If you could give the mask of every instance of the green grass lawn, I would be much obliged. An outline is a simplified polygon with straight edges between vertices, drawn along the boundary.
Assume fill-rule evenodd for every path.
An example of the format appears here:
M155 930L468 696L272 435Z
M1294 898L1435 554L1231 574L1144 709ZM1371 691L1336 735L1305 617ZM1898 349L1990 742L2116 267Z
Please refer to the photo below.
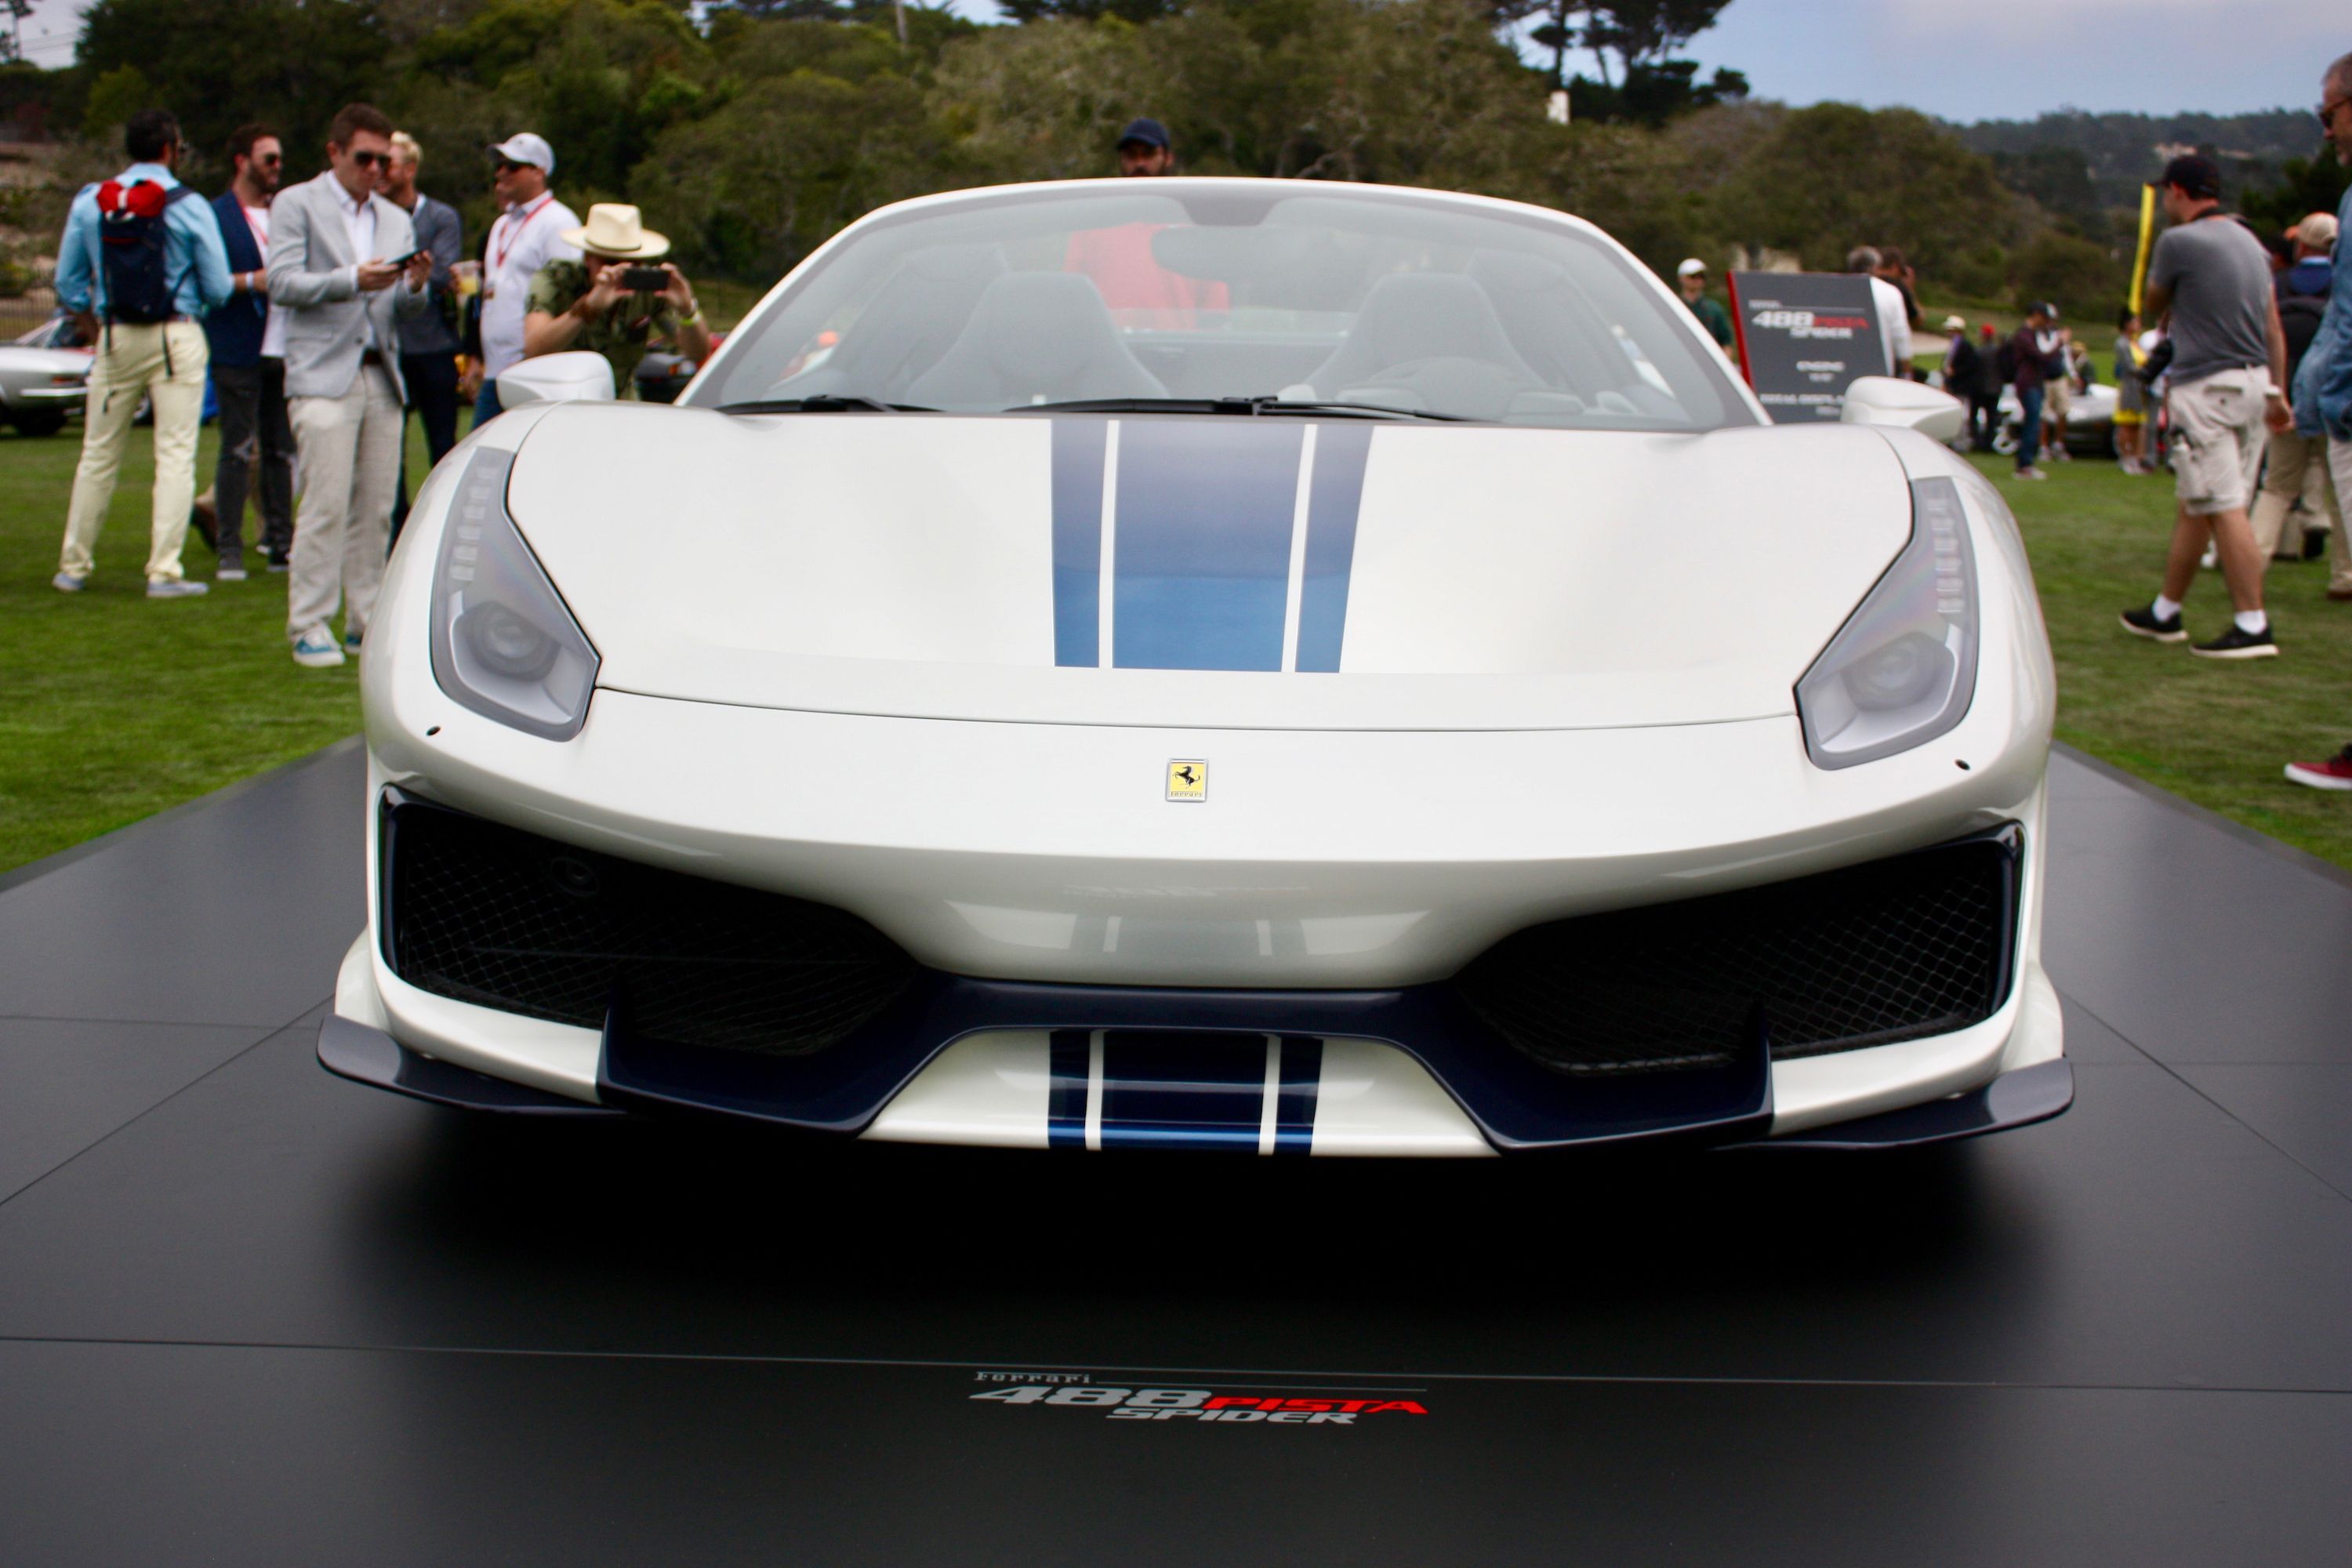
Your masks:
M152 602L143 597L152 471L151 434L134 429L89 584L77 595L51 588L79 443L78 423L51 438L0 433L0 869L34 859L301 755L356 731L360 720L355 662L333 670L306 670L292 664L284 633L287 578L261 571L261 558L247 548L248 581L215 584L205 599ZM191 577L210 579L213 556L192 533L184 559ZM198 455L198 487L209 484L217 440L207 426ZM411 476L425 473L421 433L412 430Z
M49 587L79 441L73 429L50 439L0 433L0 869L32 860L308 752L358 728L356 666L314 672L292 665L283 636L285 578L262 574L195 601L150 603L142 597L151 463L148 434L135 431L90 587L70 597ZM2269 593L2284 657L2249 663L2211 662L2124 635L2116 613L2153 595L2169 522L2172 493L2165 479L2126 479L2109 462L2054 464L2044 485L1997 480L2018 513L2037 572L2061 678L2059 737L2153 783L2345 867L2352 867L2352 797L2303 790L2280 776L2284 761L2326 756L2352 737L2352 605L2326 603L2323 565L2275 566ZM2211 577L2191 595L2188 623L2200 637L2219 630L2228 611L2221 584ZM209 577L210 555L193 539L186 557L193 575ZM214 436L207 428L199 459L200 480L211 475ZM412 431L411 475L423 473L422 437Z
M2171 524L2173 490L2168 477L2126 479L2111 462L2051 463L2046 484L2007 479L2011 459L1979 458L2013 507L2032 556L2059 674L2058 738L2221 815L2352 868L2352 796L2310 790L2285 781L2280 770L2287 761L2322 759L2352 739L2352 605L2326 600L2326 563L2273 564L2265 598L2283 652L2274 659L2237 662L2195 658L2183 645L2158 645L2129 636L2116 623L2119 611L2154 596ZM2197 641L2218 634L2228 623L2229 601L2218 571L2202 574L2188 601L2185 622Z

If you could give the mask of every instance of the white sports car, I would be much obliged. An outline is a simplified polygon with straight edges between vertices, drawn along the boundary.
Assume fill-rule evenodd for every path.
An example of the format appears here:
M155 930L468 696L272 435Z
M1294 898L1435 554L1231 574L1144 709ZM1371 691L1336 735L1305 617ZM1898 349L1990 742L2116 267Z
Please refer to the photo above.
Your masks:
M432 474L395 551L364 657L372 921L343 963L320 1058L344 1076L440 1101L523 1111L714 1113L864 1138L1008 1146L1477 1156L1639 1139L1881 1146L1961 1136L2056 1115L2073 1098L2056 997L2037 959L2053 668L2020 536L1997 494L1928 433L1957 428L1958 405L1906 383L1861 382L1843 424L1776 429L1675 298L1603 233L1559 213L1462 195L1321 183L1175 178L971 190L884 207L843 231L771 292L671 407L614 402L604 360L553 355L501 379L508 408Z

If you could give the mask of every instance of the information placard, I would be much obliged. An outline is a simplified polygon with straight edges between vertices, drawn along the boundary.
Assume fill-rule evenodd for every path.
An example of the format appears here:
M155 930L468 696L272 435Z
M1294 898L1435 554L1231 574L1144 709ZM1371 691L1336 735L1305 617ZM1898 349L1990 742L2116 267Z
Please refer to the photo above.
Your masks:
M1840 419L1846 389L1859 376L1886 374L1887 355L1868 278L1864 275L1734 271L1727 275L1741 364L1750 384L1776 423Z

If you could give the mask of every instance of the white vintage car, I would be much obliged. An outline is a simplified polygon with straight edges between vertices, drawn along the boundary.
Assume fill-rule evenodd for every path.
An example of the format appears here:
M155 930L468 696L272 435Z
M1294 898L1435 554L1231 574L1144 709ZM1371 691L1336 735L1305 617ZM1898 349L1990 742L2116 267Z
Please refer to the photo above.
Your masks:
M370 925L343 963L320 1058L345 1077L444 1102L539 1113L698 1112L870 1139L1046 1148L1479 1156L1633 1140L1885 1146L1957 1137L2053 1116L2072 1100L2056 997L2038 961L2053 668L2023 551L2002 500L1946 447L1958 405L1908 383L1858 383L1843 425L1776 429L1674 296L1602 232L1559 213L1474 196L1337 184L1177 178L970 190L884 207L845 229L776 287L671 407L619 403L596 355L528 361L500 381L508 408L436 469L403 532L365 647Z
M70 415L81 410L95 355L71 318L59 314L0 346L0 416L26 436L47 436L62 429Z

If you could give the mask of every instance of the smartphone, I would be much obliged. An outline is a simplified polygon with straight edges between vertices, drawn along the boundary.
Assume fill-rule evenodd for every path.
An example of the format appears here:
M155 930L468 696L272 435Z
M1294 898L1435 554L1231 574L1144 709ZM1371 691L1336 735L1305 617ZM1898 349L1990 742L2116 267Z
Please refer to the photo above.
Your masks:
M669 278L665 268L659 267L628 266L623 268L622 287L626 290L636 292L661 292L668 287Z
M402 256L394 258L383 258L386 263L394 267L404 268L420 254L422 250L414 250Z

